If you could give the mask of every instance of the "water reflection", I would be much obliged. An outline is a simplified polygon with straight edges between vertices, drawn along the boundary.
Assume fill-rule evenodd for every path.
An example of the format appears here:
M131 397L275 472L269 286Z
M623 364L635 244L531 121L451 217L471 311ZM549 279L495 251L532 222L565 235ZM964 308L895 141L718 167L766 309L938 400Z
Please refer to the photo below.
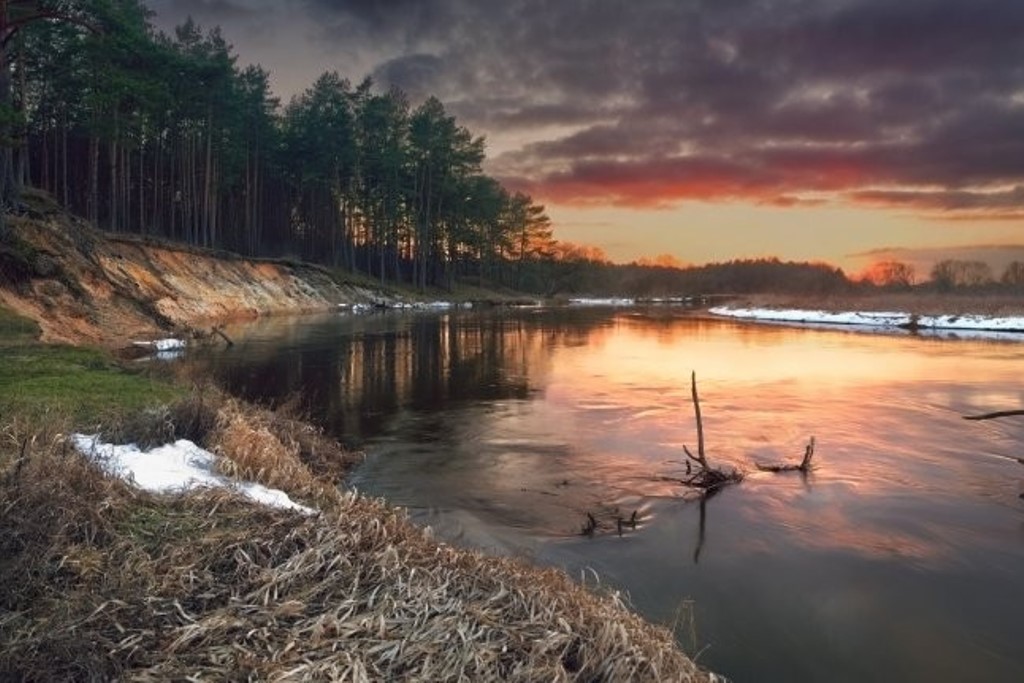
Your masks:
M551 321L538 328L527 318L462 315L423 315L329 316L296 327L295 319L271 319L232 330L240 341L230 356L218 358L218 370L233 390L251 399L264 400L300 394L304 405L333 432L353 443L360 443L364 437L379 435L395 410L437 411L454 404L527 399L531 390L529 380L542 384L551 362L546 349L553 343L579 346L588 343L586 316L578 316L573 322ZM426 424L424 437L435 436Z
M283 320L231 332L238 346L204 361L235 390L252 398L280 400L299 392L316 420L370 457L353 480L359 488L402 505L448 538L502 552L524 553L575 572L591 566L607 581L628 592L638 610L669 623L682 603L694 599L704 662L740 680L1024 680L1023 628L1014 606L1024 604L1024 527L1021 504L1024 419L966 423L959 416L1024 405L1024 344L882 336L700 320L670 311L612 313L590 310L326 317L312 324ZM709 457L717 464L749 472L742 484L698 503L664 476L680 476L685 468L681 445L696 443L689 395L690 370L698 372ZM588 511L628 517L635 510L643 521L636 531L583 538L578 533ZM808 475L757 473L755 461L799 461L809 436L817 437L816 469Z

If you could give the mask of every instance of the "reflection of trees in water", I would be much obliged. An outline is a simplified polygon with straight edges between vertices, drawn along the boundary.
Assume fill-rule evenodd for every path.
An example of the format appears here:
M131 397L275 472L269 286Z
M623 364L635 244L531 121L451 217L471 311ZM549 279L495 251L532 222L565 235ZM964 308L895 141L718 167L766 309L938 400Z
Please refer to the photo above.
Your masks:
M366 437L382 432L393 415L405 408L421 414L438 413L461 403L527 399L548 373L553 348L587 343L596 327L607 321L609 315L572 311L464 313L369 319L354 329L340 330L336 336L311 335L305 342L286 348L265 347L262 353L240 357L222 356L217 371L230 390L258 403L279 402L297 394L313 419L333 434L353 444Z

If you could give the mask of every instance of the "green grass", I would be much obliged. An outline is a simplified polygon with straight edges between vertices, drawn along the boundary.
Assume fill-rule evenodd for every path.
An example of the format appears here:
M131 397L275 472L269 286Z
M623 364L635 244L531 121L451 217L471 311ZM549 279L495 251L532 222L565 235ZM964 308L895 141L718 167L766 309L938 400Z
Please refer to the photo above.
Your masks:
M78 347L34 344L0 345L0 419L6 420L15 415L34 420L46 419L52 415L67 415L76 426L94 425L99 422L119 421L126 416L143 409L170 402L183 396L186 391L163 380L140 372L130 371L116 364L102 350Z
M39 326L33 320L23 317L0 305L0 344L19 343L25 343L35 340L40 332Z
M131 539L152 556L156 556L170 544L187 542L198 537L202 531L201 525L195 516L143 498L135 505L126 509L123 516L114 520L115 529L121 534Z

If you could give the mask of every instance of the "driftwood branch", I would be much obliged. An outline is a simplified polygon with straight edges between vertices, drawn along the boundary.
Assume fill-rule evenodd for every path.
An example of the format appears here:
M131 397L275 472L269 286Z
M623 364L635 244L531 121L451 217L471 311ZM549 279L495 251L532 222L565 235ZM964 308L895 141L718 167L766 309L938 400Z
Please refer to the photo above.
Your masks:
M1024 410L1009 410L1007 411L998 411L979 415L969 416L963 416L963 419L968 420L976 421L993 419L1014 416L1020 416L1024 415Z
M771 464L755 463L759 470L776 473L781 472L799 471L806 474L812 469L812 461L815 450L815 438L812 436L805 448L805 452L802 461L798 464Z
M705 469L709 469L708 464L706 459L702 418L699 399L696 382L695 371L691 372L691 394L694 407L695 416L698 439L698 456L697 460ZM692 455L686 450L687 455L692 458Z
M585 510L586 520L579 531L581 535L590 537L610 531L614 529L621 538L626 528L635 531L642 520L639 510L634 510L629 517L625 517L618 507L611 509L602 509L600 507L593 512Z
M233 347L234 343L219 326L213 326L211 333L211 336L214 335L220 336L226 343L228 347Z
M706 458L703 425L695 372L691 372L691 390L698 436L697 455L693 454L686 445L682 445L684 452L688 459L697 465L697 471L693 472L689 462L687 462L687 478L677 480L684 485L702 489L706 495L715 492L719 489L731 483L736 483L742 480L742 473L736 470L728 472L712 467Z

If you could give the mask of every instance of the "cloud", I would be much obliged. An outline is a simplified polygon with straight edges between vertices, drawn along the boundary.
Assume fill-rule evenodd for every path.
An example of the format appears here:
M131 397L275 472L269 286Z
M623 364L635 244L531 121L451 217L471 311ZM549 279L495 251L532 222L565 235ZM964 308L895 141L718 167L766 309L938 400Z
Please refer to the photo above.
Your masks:
M397 87L414 97L423 98L436 91L439 84L437 80L442 70L441 60L436 56L428 54L413 54L392 59L379 66L372 75L374 80L389 87Z
M979 217L991 213L996 219L1011 211L1018 218L1024 208L1024 187L1019 186L1012 189L997 191L944 190L934 191L881 190L868 190L850 193L851 198L855 201L868 204L959 214L968 212Z
M1024 3L1001 0L747 0L586 0L477 2L470 0L281 0L273 18L286 38L288 21L310 27L312 40L288 45L291 54L305 51L357 81L370 72L383 87L398 85L417 98L436 93L472 131L503 139L502 150L487 166L492 173L547 200L587 204L610 202L625 206L664 206L692 200L749 201L782 205L801 203L808 194L830 193L833 201L961 216L979 213L1016 217L1024 213L1024 192L1005 189L1024 187ZM227 37L246 12L268 7L261 0L170 0L159 3L167 11L221 17Z
M236 22L249 20L258 15L260 10L259 3L247 2L243 0L158 0L151 3L153 9L158 13L173 15L183 20L187 16L191 16L196 20L204 24L215 25L223 24L229 26Z

